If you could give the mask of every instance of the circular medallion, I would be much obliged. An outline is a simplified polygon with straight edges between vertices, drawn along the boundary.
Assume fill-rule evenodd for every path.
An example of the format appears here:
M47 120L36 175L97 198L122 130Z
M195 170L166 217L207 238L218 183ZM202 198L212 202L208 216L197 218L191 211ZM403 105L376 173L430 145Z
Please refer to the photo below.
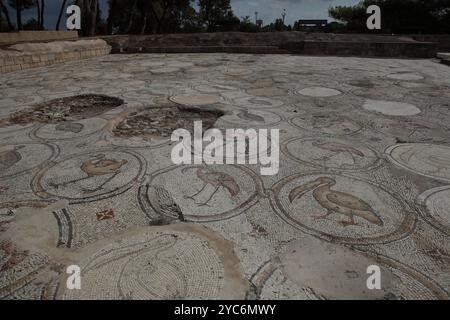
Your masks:
M337 136L348 135L357 133L362 130L362 126L358 123L346 117L343 117L334 113L310 113L308 114L304 114L288 120L290 124L304 130L330 135Z
M421 75L416 74L407 72L403 73L396 73L387 75L388 78L390 79L408 81L415 81L424 79L425 78Z
M446 182L450 182L450 147L442 145L424 144L416 143L414 144L400 144L389 147L385 152L388 156L389 160L402 168L420 175Z
M380 186L352 177L337 175L316 173L308 175L297 174L286 177L272 187L273 193L271 199L273 206L280 217L295 228L310 234L318 236L326 240L349 244L359 244L363 245L390 242L403 238L412 231L415 223L415 214L407 208L404 202L393 194L385 190Z
M269 111L261 110L252 110L250 111L245 109L241 110L235 111L231 114L223 116L218 121L224 122L231 125L244 127L245 128L251 128L266 127L273 126L279 123L283 120L278 114Z
M43 198L48 198L55 197L69 200L73 203L91 202L111 197L122 193L129 189L142 178L146 169L146 164L144 159L136 153L129 151L110 151L104 150L102 151L85 153L76 155L72 155L43 169L35 176L32 185L33 191L39 196Z
M336 96L342 94L342 92L338 91L339 90L323 87L308 87L310 88L305 88L298 91L296 93L300 95L312 97L329 97Z
M253 97L249 96L251 97L238 97L234 99L235 103L237 106L249 109L256 109L273 108L277 108L283 105L285 103L284 102L280 100L276 100L268 98L262 97Z
M418 197L419 204L423 205L425 210L424 214L424 218L434 226L446 234L450 236L450 210L449 212L450 204L450 186L445 186L426 191Z
M208 83L210 84L202 84L194 87L195 90L200 92L202 93L211 94L215 94L228 91L231 91L238 90L234 87L224 85L216 84Z
M208 222L228 219L240 214L257 203L262 190L262 181L250 170L243 166L225 165L198 166L192 165L183 167L173 166L156 172L150 176L148 186L140 195L144 211L148 212L155 211L160 215L172 218L182 216L186 221L201 222ZM162 205L167 201L176 205L180 209L161 210L169 206Z
M170 98L171 101L181 105L196 106L209 105L218 103L223 102L221 97L220 96L210 95L177 95L179 96L174 96Z
M50 124L38 127L31 134L38 138L48 140L65 140L87 136L96 132L100 131L107 124L107 120L100 118L92 118L83 120L71 122L63 122L56 124Z
M364 110L380 113L387 115L396 116L410 116L420 114L421 110L417 107L413 105L408 103L388 101L376 100L366 100L363 106Z
M281 88L271 87L262 87L264 88L260 88L248 89L247 92L249 95L261 97L270 97L283 96L287 96L289 91Z
M450 130L441 127L435 124L418 119L400 118L391 119L387 118L380 118L375 121L370 121L370 127L383 134L388 134L393 136L403 143L420 143L443 142L449 139L450 135Z
M182 226L178 227L151 228L140 229L127 237L116 240L100 249L77 263L81 269L84 284L82 290L65 290L62 299L140 300L181 299L241 299L245 297L246 287L238 269L239 263L233 252L225 242L206 230L199 230Z
M366 171L375 168L380 162L376 152L370 148L347 141L323 137L324 138L293 138L287 141L282 144L282 151L293 159L302 163L316 167L331 169L335 169L341 171Z
M28 143L4 145L0 145L0 178L11 178L28 172L32 170L43 166L57 157L59 153L59 148L55 145L47 143L34 143L26 142Z

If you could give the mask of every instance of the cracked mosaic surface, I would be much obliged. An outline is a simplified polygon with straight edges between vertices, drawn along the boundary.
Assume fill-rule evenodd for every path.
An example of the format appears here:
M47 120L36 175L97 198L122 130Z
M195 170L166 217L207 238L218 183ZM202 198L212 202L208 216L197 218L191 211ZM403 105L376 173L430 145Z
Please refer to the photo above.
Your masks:
M0 75L0 298L9 299L315 299L449 299L450 290L450 189L450 115L449 111L450 69L431 60L371 59L277 55L178 54L114 55ZM152 130L153 121L170 121L150 117L155 110L182 107L221 111L215 127L221 129L280 129L280 172L274 176L261 176L258 165L173 166L170 157L173 145L164 130ZM71 111L61 106L56 113L44 106L76 96L91 94L105 95L121 102L105 109ZM383 291L375 294L364 289L368 264L380 265L384 274ZM82 290L66 290L66 267L77 263L82 269ZM29 121L10 122L16 115L27 115ZM37 105L48 114L33 114Z

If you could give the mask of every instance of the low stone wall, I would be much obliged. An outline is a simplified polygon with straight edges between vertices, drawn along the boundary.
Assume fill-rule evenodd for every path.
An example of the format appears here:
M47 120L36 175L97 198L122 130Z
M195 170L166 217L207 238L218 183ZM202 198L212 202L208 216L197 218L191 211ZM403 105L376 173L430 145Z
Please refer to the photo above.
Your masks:
M276 46L178 46L172 46L170 47L132 47L120 48L112 52L115 53L184 53L232 53L241 54L245 53L250 54L285 54L290 52L282 49Z
M0 51L0 73L4 73L13 71L29 69L30 68L46 66L54 64L78 60L110 54L111 48L104 40L95 39L97 40L84 40L68 42L34 43L27 43L14 45L6 48Z
M437 48L439 52L450 52L450 35L413 35L410 37L417 41L428 42L432 42L437 43Z
M355 34L310 33L298 32L249 33L230 32L224 33L175 34L159 35L122 35L101 37L112 46L112 53L208 53L215 52L238 53L259 53L263 54L272 53L290 53L310 55L326 55L370 57L409 58L431 58L436 57L437 49L437 44L432 41L428 42L417 41L410 36Z
M78 31L21 31L19 32L14 32L0 33L0 44L4 44L25 42L48 41L52 41L73 40L78 38Z
M293 53L318 56L326 55L341 56L348 56L396 58L435 58L437 53L437 43L413 42L374 42L322 41L307 40L300 42L292 42L283 44L281 48L288 50Z

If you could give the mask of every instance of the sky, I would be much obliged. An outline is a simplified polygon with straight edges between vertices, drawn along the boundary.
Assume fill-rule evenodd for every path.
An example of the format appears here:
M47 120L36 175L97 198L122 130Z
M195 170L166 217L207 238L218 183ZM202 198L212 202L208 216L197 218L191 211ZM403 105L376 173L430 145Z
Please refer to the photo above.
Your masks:
M254 19L256 10L258 13L258 18L263 20L264 24L268 24L276 19L281 17L284 8L286 11L286 24L292 24L299 19L328 19L328 9L330 6L343 5L353 5L359 2L359 0L231 0L232 7L235 15L239 17L249 16ZM46 0L45 21L45 27L49 30L55 29L57 19L60 8L61 0ZM36 9L31 9L24 12L23 17L24 22L30 18L36 16ZM107 0L100 0L101 10L105 18L108 11ZM15 12L10 7L10 16L15 22ZM66 23L62 23L63 28Z

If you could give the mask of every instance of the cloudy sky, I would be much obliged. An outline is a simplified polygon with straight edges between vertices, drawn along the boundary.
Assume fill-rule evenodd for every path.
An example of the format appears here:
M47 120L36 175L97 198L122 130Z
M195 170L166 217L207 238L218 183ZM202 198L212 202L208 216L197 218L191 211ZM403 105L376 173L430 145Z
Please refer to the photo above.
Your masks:
M328 7L338 5L352 5L358 3L360 0L231 0L232 6L235 13L238 17L249 16L253 19L255 11L259 11L259 18L264 20L264 24L267 24L282 16L281 15L286 8L286 22L290 24L299 19L323 19L328 18ZM59 11L61 0L46 0L46 9L45 13L47 29L54 29ZM23 17L24 22L31 17L36 17L36 9L26 10ZM100 0L103 15L105 16L107 12L107 0ZM15 14L12 9L10 9L10 15L14 21Z

